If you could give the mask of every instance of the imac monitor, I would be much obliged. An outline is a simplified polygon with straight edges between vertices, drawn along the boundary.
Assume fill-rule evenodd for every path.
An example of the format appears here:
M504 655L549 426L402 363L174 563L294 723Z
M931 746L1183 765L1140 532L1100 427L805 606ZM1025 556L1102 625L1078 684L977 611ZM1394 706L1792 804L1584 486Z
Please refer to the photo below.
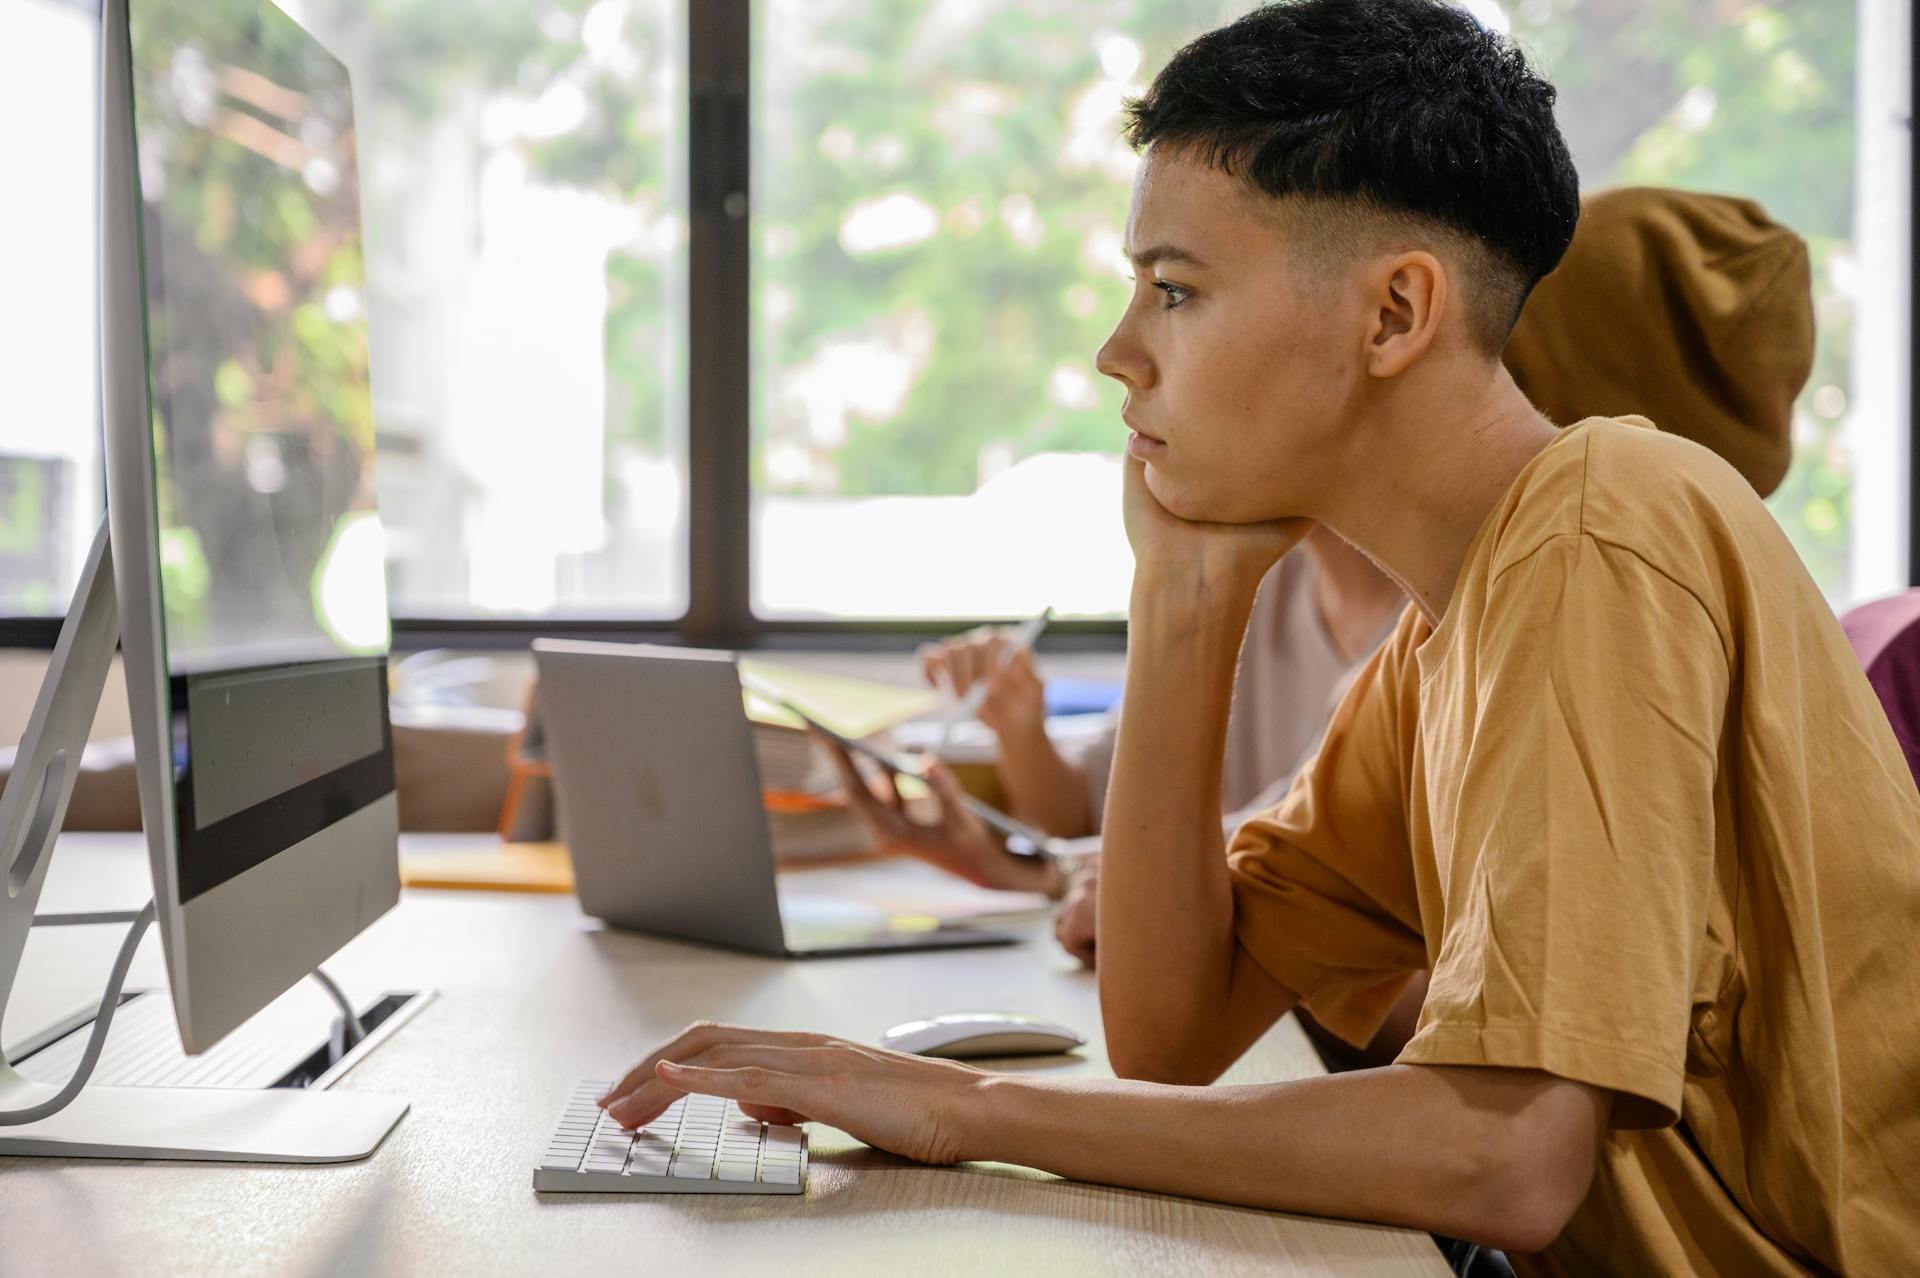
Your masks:
M144 821L153 865L157 914L183 1046L201 1052L292 985L397 902L397 799L385 683L389 633L381 526L377 512L353 111L346 68L267 0L110 0L103 6L102 233L103 410L111 544Z

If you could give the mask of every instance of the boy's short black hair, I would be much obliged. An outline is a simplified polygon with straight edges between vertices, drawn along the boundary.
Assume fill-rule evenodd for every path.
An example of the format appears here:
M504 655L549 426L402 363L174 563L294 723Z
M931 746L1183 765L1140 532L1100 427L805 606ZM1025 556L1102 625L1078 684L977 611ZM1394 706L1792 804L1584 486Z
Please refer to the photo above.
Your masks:
M1517 47L1444 0L1296 0L1267 5L1186 45L1167 63L1145 95L1128 103L1126 138L1137 149L1156 143L1196 147L1207 162L1288 204L1298 201L1318 225L1355 232L1366 214L1414 232L1436 233L1466 253L1469 316L1480 345L1497 354L1535 283L1556 266L1571 240L1578 214L1578 176L1554 118L1555 89L1531 69Z

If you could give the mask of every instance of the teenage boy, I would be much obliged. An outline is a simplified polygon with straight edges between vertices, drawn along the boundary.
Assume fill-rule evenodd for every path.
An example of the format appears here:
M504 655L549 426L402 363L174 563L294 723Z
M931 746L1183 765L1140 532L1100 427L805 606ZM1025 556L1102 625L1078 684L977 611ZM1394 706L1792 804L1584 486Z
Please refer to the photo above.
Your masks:
M1812 367L1815 341L1809 262L1805 243L1750 200L1663 188L1623 187L1583 196L1574 237L1556 269L1531 292L1501 357L1528 400L1553 422L1570 423L1610 411L1636 411L1721 455L1765 498L1789 469L1793 407ZM1279 801L1317 745L1340 698L1398 620L1407 600L1371 560L1322 525L1270 570L1258 590L1241 648L1225 745L1223 798L1228 832ZM984 678L989 689L978 718L997 735L999 774L1015 815L1059 837L1097 833L1111 768L1117 715L1070 759L1046 737L1043 684L1028 651L1011 652L1003 632L985 626L921 649L927 681L962 693ZM915 821L854 787L850 797L880 842L993 888L1066 892L1054 929L1062 947L1092 966L1098 857L1085 860L1068 885L1048 865L1008 852L1002 841L964 812L934 825ZM1410 1036L1425 984L1418 981L1389 1025L1404 1030L1368 1047L1390 1061Z
M642 1063L605 1100L622 1122L646 1121L684 1090L737 1097L768 1117L818 1119L913 1158L1017 1161L1071 1176L1242 1203L1412 1225L1533 1255L1522 1267L1558 1272L1896 1273L1920 1252L1913 1185L1920 1182L1920 959L1920 794L1825 602L1749 485L1707 450L1632 420L1590 419L1559 432L1533 410L1496 358L1527 292L1564 252L1576 213L1575 176L1552 117L1553 94L1512 47L1439 0L1311 0L1261 9L1178 53L1132 113L1131 140L1146 149L1127 229L1139 287L1098 362L1128 388L1127 528L1136 557L1126 701L1106 813L1099 973L1110 1062L1135 1082L1046 1081L901 1056L813 1035L696 1025ZM1283 802L1220 853L1221 745L1234 660L1255 584L1315 520L1376 557L1414 604L1336 713L1321 751ZM1204 1087L1296 1002L1358 1041L1420 969L1433 975L1419 1031L1395 1065L1294 1083Z

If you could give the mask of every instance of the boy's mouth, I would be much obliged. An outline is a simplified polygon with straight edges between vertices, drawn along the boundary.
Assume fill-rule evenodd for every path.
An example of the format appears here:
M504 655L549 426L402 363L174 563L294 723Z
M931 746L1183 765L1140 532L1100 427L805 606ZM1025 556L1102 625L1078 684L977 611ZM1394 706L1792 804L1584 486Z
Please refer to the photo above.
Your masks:
M1139 427L1124 410L1121 415L1123 422L1127 427L1132 435L1160 445L1164 446L1165 440L1146 431Z
M1139 428L1123 409L1122 418L1130 433L1127 448L1128 454L1145 460L1156 456L1166 449L1166 441Z

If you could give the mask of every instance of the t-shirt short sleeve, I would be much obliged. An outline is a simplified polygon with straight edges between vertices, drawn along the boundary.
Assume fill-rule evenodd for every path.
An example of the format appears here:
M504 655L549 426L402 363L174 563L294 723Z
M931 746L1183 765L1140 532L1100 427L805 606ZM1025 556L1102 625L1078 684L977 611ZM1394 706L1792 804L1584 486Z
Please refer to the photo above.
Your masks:
M1357 1046L1369 1041L1413 973L1427 966L1405 817L1406 752L1415 724L1409 685L1415 614L1411 611L1359 675L1335 712L1318 752L1302 769L1279 806L1254 816L1236 832L1229 848L1237 940L1271 977L1299 998L1327 1028Z
M1718 630L1698 597L1630 551L1582 534L1562 534L1502 571L1490 586L1473 649L1473 718L1449 775L1433 777L1435 822L1451 826L1439 889L1444 920L1419 1029L1399 1059L1406 1064L1530 1067L1613 1091L1615 1126L1663 1126L1679 1116L1695 983L1713 885L1716 768L1729 680L1728 658Z

